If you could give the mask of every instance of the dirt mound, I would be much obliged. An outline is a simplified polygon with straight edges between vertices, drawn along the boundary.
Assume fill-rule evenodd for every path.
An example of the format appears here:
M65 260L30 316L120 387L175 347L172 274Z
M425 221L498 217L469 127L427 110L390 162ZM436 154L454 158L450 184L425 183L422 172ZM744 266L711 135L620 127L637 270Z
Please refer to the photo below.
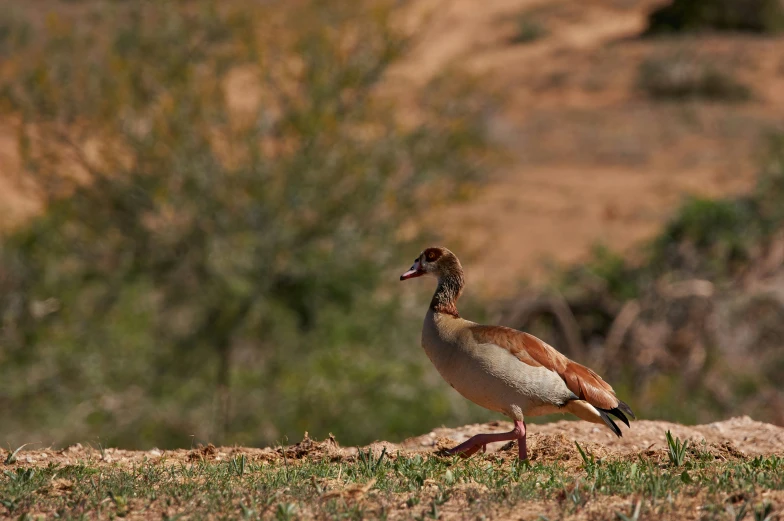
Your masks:
M580 458L575 442L579 443L584 450L588 449L597 457L604 457L611 454L618 455L636 454L642 451L657 451L666 449L665 433L669 430L674 436L691 442L693 446L700 446L702 450L725 458L771 454L784 454L784 428L755 421L745 416L704 425L688 426L660 421L633 421L630 429L623 426L623 437L617 438L605 427L584 422L572 421L561 421L539 425L528 425L528 446L532 461L539 457L544 461L564 460L569 461ZM513 429L510 422L492 422L485 424L475 424L453 429L440 428L424 435L406 440L399 446L409 450L421 450L427 447L439 448L463 442L475 434L483 432L503 432ZM498 451L504 443L488 444L488 452Z
M585 422L567 421L528 426L528 448L531 461L546 463L560 462L568 468L580 466L583 461L576 444L586 453L598 459L635 457L642 455L666 459L666 430L682 440L689 440L692 451L710 454L720 460L740 459L760 455L784 455L784 428L755 421L747 416L704 425L688 426L659 421L634 421L629 429L624 428L622 438L615 438L606 428ZM313 440L306 432L302 441L290 446L258 448L201 446L193 449L132 451L110 448L96 448L77 444L60 450L42 449L19 450L15 455L0 448L0 461L6 461L8 465L31 466L46 466L52 463L74 465L85 462L96 465L131 465L158 460L174 464L204 461L219 462L243 456L252 461L295 461L305 458L338 461L352 461L365 454L378 459L382 453L393 460L398 454L423 453L436 453L459 443L478 433L510 431L513 425L508 422L491 422L486 424L474 424L452 429L440 428L426 434L408 439L400 443L376 442L364 447L340 447L333 435L322 441ZM488 444L487 452L494 457L513 459L518 456L515 444L500 442Z

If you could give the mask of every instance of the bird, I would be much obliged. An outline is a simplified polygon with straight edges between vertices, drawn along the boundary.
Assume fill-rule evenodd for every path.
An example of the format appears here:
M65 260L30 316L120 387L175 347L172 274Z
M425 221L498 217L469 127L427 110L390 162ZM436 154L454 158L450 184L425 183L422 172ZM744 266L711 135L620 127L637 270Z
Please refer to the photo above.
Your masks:
M400 276L401 281L426 276L437 278L437 286L424 320L421 343L426 354L442 377L462 396L480 406L507 416L515 425L510 432L478 434L453 448L446 450L447 454L469 457L492 442L517 440L519 460L528 460L525 418L555 413L570 413L585 421L606 425L618 438L623 435L611 415L630 427L628 417L636 418L629 405L619 399L610 385L591 369L573 361L543 341L530 334L504 326L482 325L462 318L456 307L465 285L464 271L456 255L445 247L429 247L420 253L409 270Z

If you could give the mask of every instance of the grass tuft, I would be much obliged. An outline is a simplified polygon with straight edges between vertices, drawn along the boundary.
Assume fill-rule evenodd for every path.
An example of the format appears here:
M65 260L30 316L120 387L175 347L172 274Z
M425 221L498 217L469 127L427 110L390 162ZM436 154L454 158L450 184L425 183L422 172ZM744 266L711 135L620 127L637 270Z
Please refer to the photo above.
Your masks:
M6 465L14 463L17 461L17 454L25 447L31 444L27 443L20 446L16 449L8 454L4 462Z
M616 512L617 518L621 521L638 521L641 511L642 501L637 501L632 503L631 512L628 516L620 512Z
M575 441L576 447L583 461L583 467L588 474L592 474L596 467L596 461L594 455L590 453L587 454L577 441Z
M670 463L674 466L679 467L683 465L686 459L687 449L689 444L688 440L682 442L679 437L674 438L669 430L666 433L666 437L668 448L668 452L667 452Z

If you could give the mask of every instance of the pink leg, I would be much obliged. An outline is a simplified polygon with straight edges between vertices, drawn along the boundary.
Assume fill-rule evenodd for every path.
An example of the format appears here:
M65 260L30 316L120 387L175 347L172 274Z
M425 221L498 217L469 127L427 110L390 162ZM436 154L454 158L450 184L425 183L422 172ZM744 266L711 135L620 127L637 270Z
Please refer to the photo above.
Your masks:
M520 431L520 435L518 438L518 446L519 458L522 462L528 459L527 453L526 432L526 426L524 421L515 421L515 428Z
M524 421L515 421L515 427L512 431L504 433L480 434L474 436L465 442L453 448L446 451L449 454L459 454L464 457L468 457L474 454L481 448L485 451L487 443L505 441L517 440L519 447L519 455L520 459L527 459L526 441L525 439L526 433Z

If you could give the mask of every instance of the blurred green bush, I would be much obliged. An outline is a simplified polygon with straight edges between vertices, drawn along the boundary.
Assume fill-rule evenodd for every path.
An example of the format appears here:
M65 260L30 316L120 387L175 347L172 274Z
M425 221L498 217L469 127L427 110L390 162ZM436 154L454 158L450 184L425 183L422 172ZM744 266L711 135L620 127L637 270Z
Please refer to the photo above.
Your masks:
M53 12L38 26L7 16L1 25L3 115L18 123L18 146L25 163L25 181L45 203L45 213L2 239L0 254L0 438L12 444L93 441L124 447L183 447L196 440L260 445L309 432L320 437L333 431L343 443L357 443L421 432L458 416L417 345L423 308L401 300L396 274L419 249L400 233L480 176L487 148L481 121L486 102L458 77L443 78L407 101L406 112L379 92L379 80L407 48L407 37L394 29L392 3L316 2L282 11L253 4L238 10L210 1L198 3L160 2L98 3L81 19Z
M648 34L716 31L743 31L759 33L773 33L784 30L784 3L780 0L676 0L655 10L649 16Z
M516 30L510 41L512 44L525 44L537 41L547 36L548 32L547 28L539 21L526 11L518 14L516 18Z

